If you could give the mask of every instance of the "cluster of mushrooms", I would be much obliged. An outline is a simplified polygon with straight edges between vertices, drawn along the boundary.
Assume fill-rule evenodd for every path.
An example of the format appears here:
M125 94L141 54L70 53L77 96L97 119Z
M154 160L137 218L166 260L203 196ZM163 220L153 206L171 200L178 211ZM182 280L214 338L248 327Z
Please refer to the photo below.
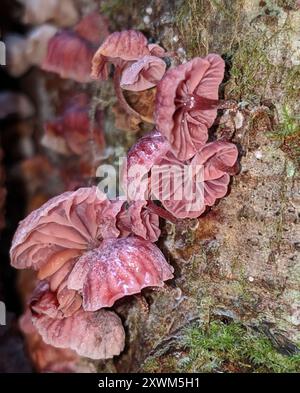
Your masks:
M123 189L131 189L126 201L120 198L111 200L95 186L69 191L51 199L32 213L20 223L13 240L10 253L12 266L19 269L33 269L37 271L38 284L30 300L27 313L33 325L45 342L55 347L72 349L80 355L94 359L106 359L121 354L125 345L125 334L121 319L112 309L116 301L130 295L140 293L145 287L162 287L165 281L172 279L174 270L155 243L160 235L160 217L175 222L179 219L198 218L219 199L226 195L231 175L235 174L238 152L235 145L223 140L207 142L209 137L208 130L216 119L219 102L218 89L224 75L224 62L218 55L212 54L204 58L197 57L186 63L167 69L166 57L173 56L157 44L149 44L142 32L131 30L113 33L107 36L99 47L99 17L97 13L91 13L71 29L60 30L49 39L46 54L41 63L42 68L82 83L92 83L94 79L102 81L110 77L112 64L116 95L128 115L143 117L126 102L124 90L137 92L156 88L156 97L153 131L139 139L128 153L127 163L122 172ZM180 170L185 167L203 166L203 184L196 184L196 177L191 179L190 189L202 189L197 209L186 199L177 200L170 195L169 199L160 198L160 192L153 196L153 191L145 179L150 179L153 168L158 165L175 165ZM59 123L47 124L46 129L62 133L66 118L69 129L66 146L80 154L81 145L75 144L70 123L76 127L78 117L87 116L88 103L81 96L78 101ZM130 169L138 163L145 169L132 178ZM156 191L164 187L164 175L160 184L156 185Z

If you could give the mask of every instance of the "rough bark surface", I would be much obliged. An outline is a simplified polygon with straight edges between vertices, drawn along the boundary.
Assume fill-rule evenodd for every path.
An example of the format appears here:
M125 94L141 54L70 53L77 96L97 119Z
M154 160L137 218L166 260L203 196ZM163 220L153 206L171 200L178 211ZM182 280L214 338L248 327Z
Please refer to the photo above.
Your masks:
M185 220L176 225L164 223L159 246L175 269L175 278L159 291L144 290L142 295L120 301L115 308L124 322L127 337L126 348L123 354L112 361L88 362L99 371L182 371L182 358L188 358L190 349L184 340L188 329L196 324L206 329L214 319L229 323L237 323L268 338L274 347L282 353L295 354L300 340L300 309L299 210L300 206L299 183L299 121L295 114L299 113L300 63L300 11L292 0L257 1L245 0L223 1L201 0L174 1L168 0L104 0L100 2L91 0L76 0L81 11L85 12L95 5L109 18L111 31L134 27L144 32L149 39L158 40L166 49L177 53L176 63L215 52L223 56L227 66L225 78L221 88L221 98L234 100L238 105L235 111L221 111L211 133L211 138L227 138L237 144L240 152L240 172L232 181L229 194L198 220ZM117 164L119 156L125 156L127 149L150 127L143 125L138 133L127 133L118 129L112 84L108 83L81 88L92 89L95 101L104 107L106 140L114 152L101 162ZM73 82L60 80L35 70L34 79L38 83L34 98L40 103L39 124L55 112ZM48 196L59 192L61 186L57 180L47 185ZM224 366L210 370L233 371ZM164 359L168 356L173 359L167 365ZM193 371L203 371L202 367L194 366ZM241 366L234 364L233 370L242 370Z

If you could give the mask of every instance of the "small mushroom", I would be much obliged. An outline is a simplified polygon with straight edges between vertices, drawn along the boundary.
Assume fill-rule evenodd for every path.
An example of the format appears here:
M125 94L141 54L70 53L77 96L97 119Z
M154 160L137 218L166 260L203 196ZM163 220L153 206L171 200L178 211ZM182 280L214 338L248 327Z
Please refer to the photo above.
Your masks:
M47 54L43 62L42 67L45 71L50 71L58 74L63 78L72 79L78 82L83 83L91 82L90 76L92 59L100 42L102 29L101 24L103 21L100 15L93 13L87 15L71 30L62 30L55 35L49 42ZM98 41L95 40L98 35Z
M80 355L93 359L107 359L120 354L124 347L125 339L125 335L121 320L116 314L110 311L102 310L95 312L86 312L81 309L65 317L59 309L57 299L54 292L53 294L46 285L36 293L33 298L30 305L32 320L34 326L42 337L44 342L58 348L69 348L75 351Z
M216 141L207 144L190 160L186 162L180 162L171 151L157 161L157 167L159 168L160 178L156 177L156 182L152 183L152 191L161 202L165 209L177 218L197 218L204 212L207 206L212 206L216 200L225 196L227 192L230 179L230 175L236 172L236 163L238 155L238 151L235 145L231 143L223 141Z
M83 39L73 32L69 31L63 31L56 34L49 42L47 55L43 62L42 67L43 70L57 73L61 78L72 79L81 83L87 83L91 81L90 76L90 71L91 63L94 53L94 47L87 41Z
M79 255L85 250L91 247L98 245L101 240L108 237L113 238L119 236L119 231L116 226L116 217L122 207L122 202L111 203L102 192L95 187L89 188L81 188L74 192L66 192L58 196L51 199L38 209L33 212L21 222L14 236L10 253L12 265L17 268L32 268L36 270L46 269L47 264L51 270L52 275L65 263ZM74 251L69 256L62 253L70 253L70 249Z
M217 115L218 93L218 88L224 76L224 61L217 55L211 54L204 58L197 57L190 61L175 68L169 69L157 86L157 96L155 114L156 125L159 131L168 139L177 158L183 161L189 159L194 156L199 149L205 144L208 138L208 130L212 125Z
M135 145L128 151L126 162L122 169L122 185L127 194L128 199L137 201L140 200L148 200L148 176L152 167L160 157L170 150L170 146L166 138L157 131L152 131L152 132L139 139Z
M104 240L99 247L87 252L79 259L69 277L68 282L68 288L82 292L83 300L83 309L87 311L94 311L104 307L110 307L119 299L125 296L140 293L143 288L162 286L164 281L173 278L173 269L167 262L158 247L149 241L144 240L135 236L125 238Z
M179 160L171 149L169 144L159 132L155 131L140 139L129 151L127 159L127 166L123 168L122 183L127 191L128 200L146 200L151 197L159 201L168 212L169 216L153 203L148 202L147 208L151 211L168 220L174 221L174 217L179 218L197 218L205 211L206 206L212 206L216 200L226 195L230 178L236 171L236 164L238 153L236 146L231 143L223 141L217 141L205 144L192 159L185 161Z
M122 236L126 236L132 233L146 240L150 240L152 242L156 242L159 237L161 232L159 226L159 216L148 208L146 201L132 201L127 208L127 203L124 204L119 214L117 219L118 227L121 232Z
M92 77L96 79L104 80L108 78L108 68L107 66L108 62L113 62L115 65L124 62L133 61L150 54L146 37L141 32L133 30L127 30L110 34L98 49L93 58L92 63Z
M126 90L135 91L140 91L148 89L157 85L157 84L162 78L165 72L166 68L166 63L161 59L155 56L145 56L131 64L128 64L123 70L120 82L121 87Z

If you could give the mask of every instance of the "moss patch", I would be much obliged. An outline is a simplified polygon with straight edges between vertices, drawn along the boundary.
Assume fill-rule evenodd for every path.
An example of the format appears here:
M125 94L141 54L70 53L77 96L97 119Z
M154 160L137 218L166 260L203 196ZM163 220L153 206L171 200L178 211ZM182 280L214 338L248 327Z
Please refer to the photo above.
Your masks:
M276 350L268 338L264 335L235 322L225 323L219 320L214 320L207 326L195 326L187 328L175 344L174 349L171 354L164 354L160 357L150 356L143 365L143 371L154 372L224 372L273 372L277 373L288 372L300 372L300 354L289 356L283 355Z
M244 1L242 0L221 0L184 0L176 7L175 14L175 24L179 30L181 40L187 53L188 57L208 55L207 54L214 51L221 53L230 48L236 39L236 35L241 28L242 22L242 15L241 11ZM218 40L214 39L218 33Z
M269 133L269 137L274 140L279 141L281 149L295 162L298 168L300 167L300 116L295 115L286 104L282 109L282 119L280 123L275 127L272 133Z

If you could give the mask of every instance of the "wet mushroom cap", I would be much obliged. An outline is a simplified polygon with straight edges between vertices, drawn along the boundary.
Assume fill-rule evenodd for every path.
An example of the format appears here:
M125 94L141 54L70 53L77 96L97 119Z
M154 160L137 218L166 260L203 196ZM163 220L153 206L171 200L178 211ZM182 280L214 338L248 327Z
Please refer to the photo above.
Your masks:
M157 86L155 117L157 128L169 141L176 157L183 161L191 158L206 142L208 138L208 129L212 126L217 114L218 89L224 75L224 62L220 56L212 54L204 58L197 57L190 61L175 68L169 69Z
M144 200L148 198L147 191L148 187L147 176L150 172L152 168L160 157L170 150L170 145L166 138L157 131L155 130L141 138L137 142L128 152L127 157L126 165L123 166L121 175L122 179L122 185L124 189L127 189L127 193L129 200Z
M127 236L132 233L144 239L152 242L156 242L159 237L161 232L159 226L159 216L154 212L149 209L147 205L149 203L146 201L133 201L128 204L125 202L117 218L117 224L122 236L123 237Z
M108 36L98 49L93 58L92 63L92 78L107 79L108 74L107 67L107 61L120 61L131 61L136 60L145 55L151 55L147 45L147 39L141 32L133 30L125 30L120 32L114 32Z
M91 70L91 63L95 50L93 45L73 32L69 31L63 31L58 33L53 37L51 38L49 42L47 55L43 62L42 67L43 70L56 73L62 78L71 79L81 83L86 83L91 82L90 74Z
M162 286L164 281L171 279L173 276L173 269L166 261L164 256L156 245L150 242L135 236L119 239L111 239L103 241L99 247L86 253L79 259L69 277L68 282L68 288L82 292L83 300L83 309L87 311L94 311L104 307L111 307L119 298L141 292L144 287Z
M102 310L95 312L86 312L80 309L67 317L64 317L58 308L58 303L55 294L50 292L45 285L31 302L32 323L42 337L44 342L58 348L69 348L81 355L93 359L107 359L119 354L124 349L125 339L125 333L120 318L114 313L106 310Z
M231 143L223 141L215 141L205 145L192 159L184 162L177 159L171 151L168 152L157 161L161 177L152 176L151 179L158 180L152 182L152 191L166 209L177 218L197 218L204 212L207 206L212 206L216 200L225 196L227 192L230 179L230 173L232 168L236 163L238 155L238 151L235 145Z
M95 187L89 187L87 188L81 188L74 192L66 192L58 196L51 199L24 219L19 225L12 242L12 246L10 252L12 266L20 269L25 268L31 268L38 270L45 266L47 263L52 264L51 258L56 258L57 253L75 251L78 255L87 249L98 245L101 240L107 237L113 238L119 236L119 231L116 226L116 217L122 205L122 202L111 203L102 192Z
M121 87L126 90L135 91L142 91L154 87L162 78L165 72L166 68L166 63L161 59L157 57L153 56L145 56L133 63L128 65L122 72L120 83Z

